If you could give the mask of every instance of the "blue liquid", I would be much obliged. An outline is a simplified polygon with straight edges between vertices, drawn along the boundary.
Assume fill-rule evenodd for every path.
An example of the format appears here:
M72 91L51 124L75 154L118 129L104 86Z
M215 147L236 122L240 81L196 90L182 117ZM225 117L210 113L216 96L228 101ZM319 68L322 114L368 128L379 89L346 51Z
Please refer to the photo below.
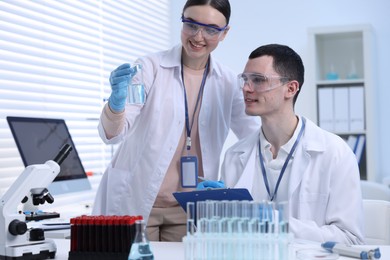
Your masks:
M130 84L128 88L128 95L127 99L128 103L133 104L144 104L146 98L144 86L143 84L137 84L133 83L135 84Z
M333 72L330 72L326 74L326 79L329 80L335 80L339 79L339 75L337 73Z
M128 260L154 260L154 257L152 251L151 251L149 243L133 243L131 247L131 250L129 255Z

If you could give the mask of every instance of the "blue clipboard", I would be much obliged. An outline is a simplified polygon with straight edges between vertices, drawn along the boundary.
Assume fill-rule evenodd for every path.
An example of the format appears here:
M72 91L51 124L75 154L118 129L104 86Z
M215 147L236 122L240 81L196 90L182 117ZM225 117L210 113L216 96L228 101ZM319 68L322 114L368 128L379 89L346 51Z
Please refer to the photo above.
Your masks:
M187 192L174 192L173 195L185 212L187 209L187 202L194 202L196 206L197 201L216 200L247 200L252 201L253 199L248 190L243 188L233 188L221 189L218 188L214 189L210 189L198 190Z

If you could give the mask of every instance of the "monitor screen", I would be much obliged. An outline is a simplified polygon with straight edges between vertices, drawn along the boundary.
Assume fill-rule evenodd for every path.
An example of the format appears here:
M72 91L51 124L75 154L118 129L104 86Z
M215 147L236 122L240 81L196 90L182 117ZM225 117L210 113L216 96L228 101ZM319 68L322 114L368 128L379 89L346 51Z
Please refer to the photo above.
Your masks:
M63 145L67 144L71 145L73 149L65 160L60 164L60 172L53 182L48 188L50 192L54 195L71 192L81 191L91 189L88 179L66 124L63 119L32 118L22 117L7 117L7 121L10 127L13 136L25 167L34 164L42 164L49 160L53 160L60 150Z

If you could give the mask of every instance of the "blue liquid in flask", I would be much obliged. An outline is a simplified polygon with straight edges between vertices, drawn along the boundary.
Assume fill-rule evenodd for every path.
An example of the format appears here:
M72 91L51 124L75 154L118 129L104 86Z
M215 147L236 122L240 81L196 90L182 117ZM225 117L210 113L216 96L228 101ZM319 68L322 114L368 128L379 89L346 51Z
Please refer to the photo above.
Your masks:
M129 260L153 260L154 258L152 251L151 251L149 243L133 243L131 249L128 259Z
M145 228L145 224L144 220L137 220L135 224L136 224L136 235L133 243L132 244L130 252L128 258L128 260L154 260L154 256L152 251L150 247L149 241L146 234Z

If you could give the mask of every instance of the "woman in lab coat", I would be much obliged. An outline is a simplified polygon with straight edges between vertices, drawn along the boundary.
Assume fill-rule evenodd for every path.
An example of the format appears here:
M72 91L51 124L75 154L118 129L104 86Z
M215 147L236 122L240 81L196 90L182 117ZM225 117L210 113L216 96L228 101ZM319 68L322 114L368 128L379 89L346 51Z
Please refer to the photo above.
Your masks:
M116 215L141 215L148 222L147 229L150 240L181 241L186 231L186 215L173 196L172 192L194 190L182 184L180 159L184 157L196 157L198 162L198 174L209 179L218 179L219 161L221 151L230 128L240 139L258 129L260 124L258 119L245 115L243 98L237 84L236 74L214 59L210 54L226 36L229 29L230 7L228 0L214 0L210 1L188 0L183 9L181 43L171 49L143 57L136 62L143 64L145 90L147 94L146 101L143 105L125 104L127 86L134 73L129 64L122 65L112 72L110 79L112 91L109 101L105 106L100 119L99 132L103 141L108 144L121 144L103 176L94 205L93 214ZM193 171L182 173L192 175L196 179Z
M246 114L261 116L262 126L258 131L239 141L226 151L221 176L227 187L248 188L255 201L270 200L276 202L289 201L289 230L298 238L322 242L331 241L353 244L362 244L364 240L363 235L363 213L358 164L355 156L347 144L339 137L320 128L308 119L295 115L294 105L303 83L304 67L299 55L287 46L273 44L260 47L252 52L240 79L246 105Z

